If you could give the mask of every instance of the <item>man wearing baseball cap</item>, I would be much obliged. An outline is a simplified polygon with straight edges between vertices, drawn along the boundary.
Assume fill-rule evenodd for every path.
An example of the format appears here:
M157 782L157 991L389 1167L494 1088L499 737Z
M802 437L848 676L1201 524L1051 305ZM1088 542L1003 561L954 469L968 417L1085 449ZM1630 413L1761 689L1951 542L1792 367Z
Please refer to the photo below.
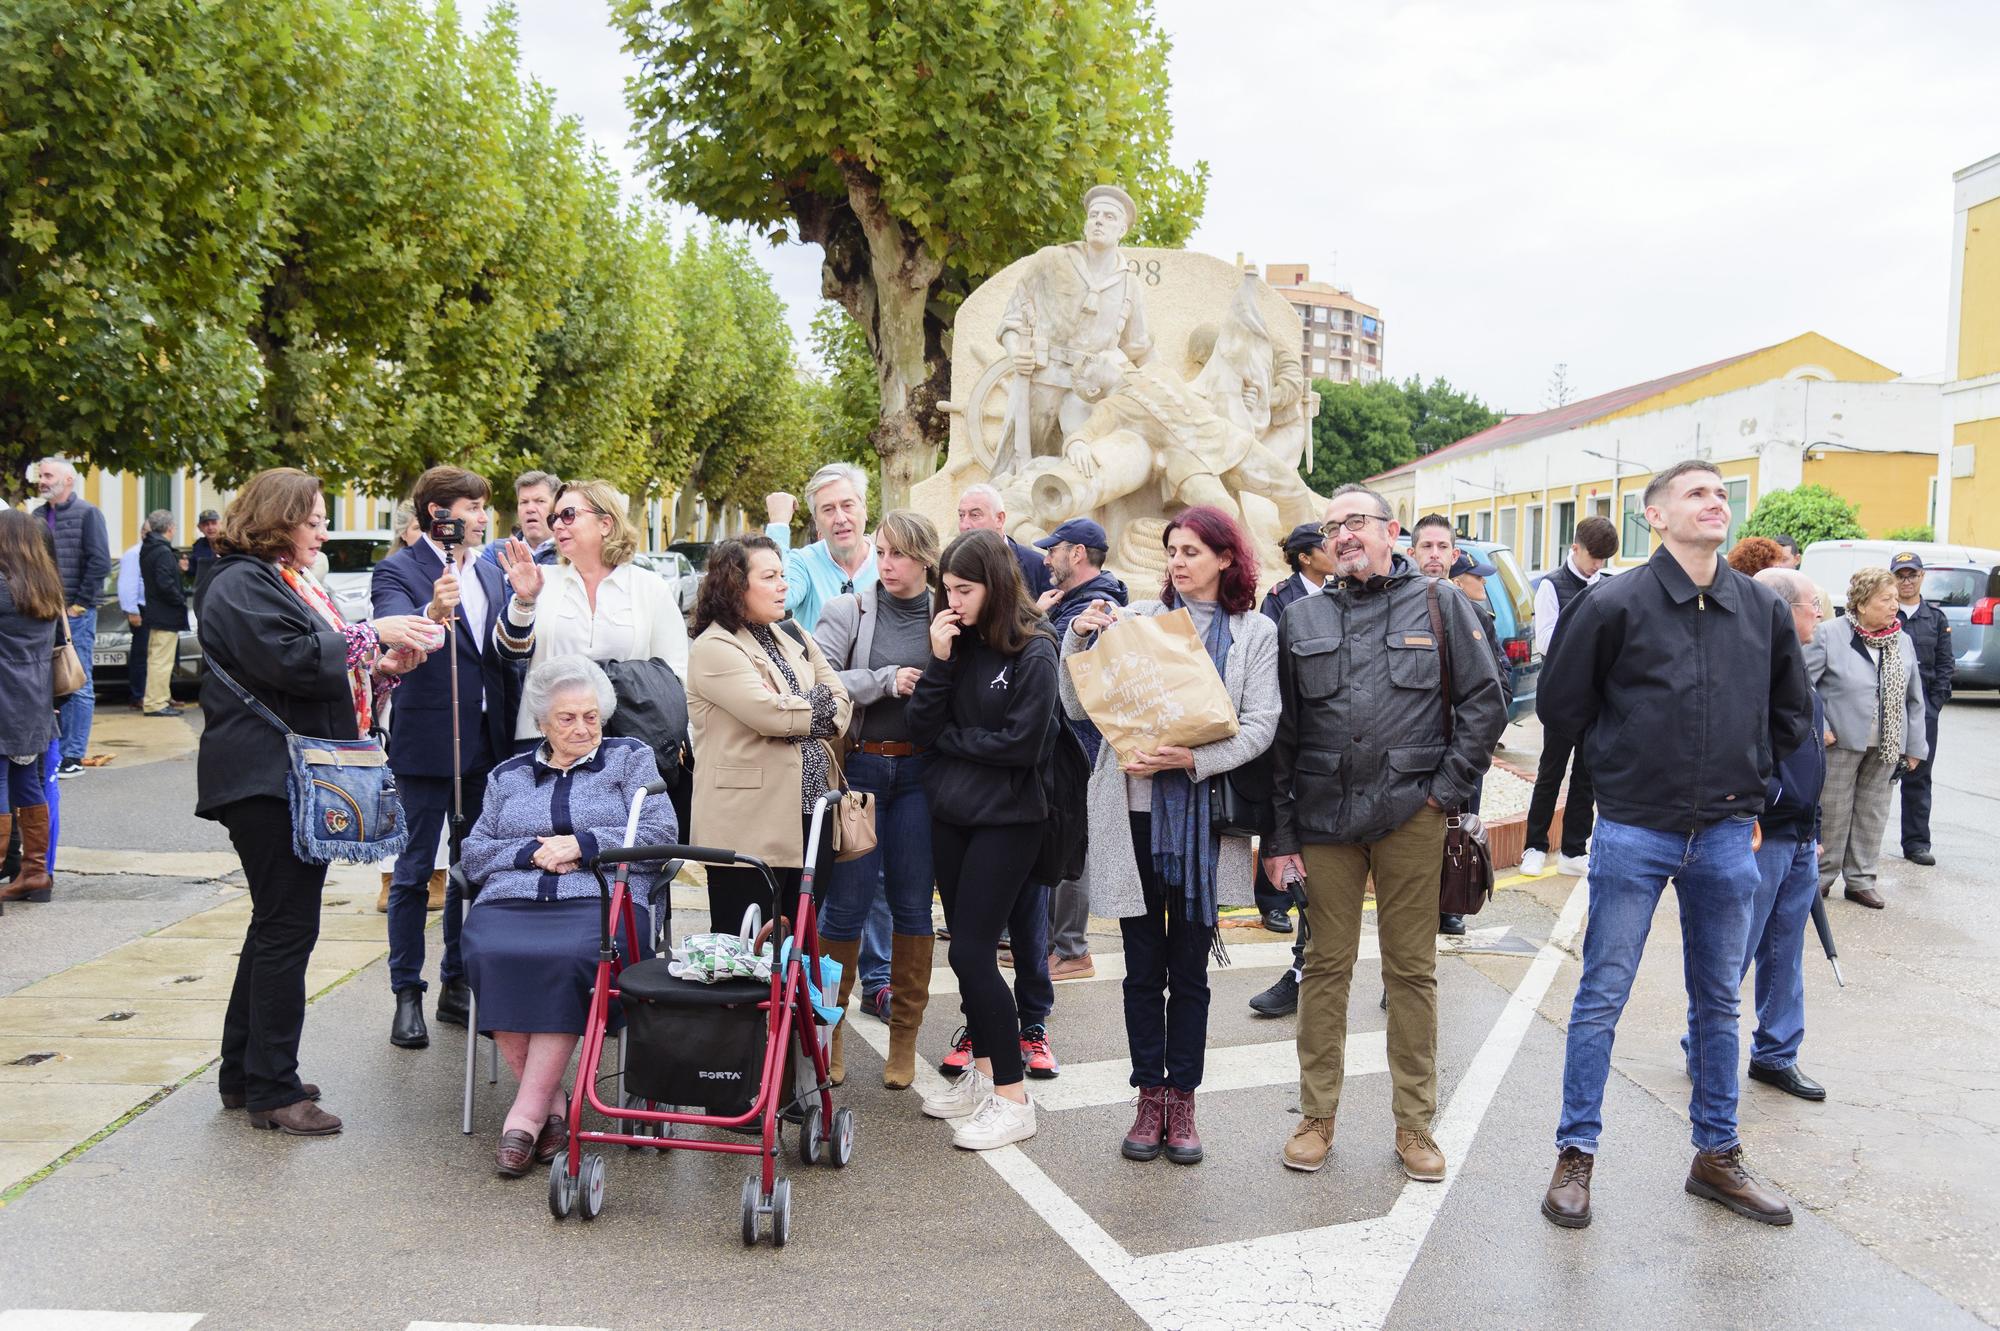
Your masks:
M1034 545L1045 552L1052 588L1037 600L1060 641L1073 619L1098 598L1122 606L1129 603L1129 591L1122 581L1103 570L1109 547L1107 534L1099 524L1084 517L1068 520ZM1089 902L1087 886L1082 880L1066 880L1055 885L1050 898L1051 948L1047 961L1050 982L1091 978L1095 972L1087 941ZM1087 720L1065 718L1093 765L1103 742L1098 730Z
M1936 864L1931 847L1930 820L1933 774L1942 705L1950 698L1955 668L1951 629L1940 610L1921 596L1925 565L1915 551L1901 551L1892 558L1890 566L1898 597L1898 617L1914 646L1924 697L1928 755L1913 769L1901 772L1901 849L1906 861L1925 866Z
M187 558L187 572L194 586L193 606L198 616L204 589L205 575L209 573L218 557L211 544L211 538L220 528L220 513L213 509L204 509L198 515L196 526L199 535L191 544Z

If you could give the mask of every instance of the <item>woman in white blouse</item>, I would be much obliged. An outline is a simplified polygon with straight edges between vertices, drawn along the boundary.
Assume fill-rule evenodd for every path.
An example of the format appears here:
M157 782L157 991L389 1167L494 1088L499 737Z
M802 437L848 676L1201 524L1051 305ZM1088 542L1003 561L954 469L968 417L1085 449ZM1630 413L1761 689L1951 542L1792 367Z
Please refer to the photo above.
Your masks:
M499 559L514 590L495 633L503 654L529 657L533 666L572 653L600 662L651 658L664 660L685 684L689 646L685 623L674 588L663 578L634 562L639 536L618 493L605 481L589 480L567 482L554 499L549 520L560 562L546 567L534 564L530 548L518 539L506 542ZM541 737L524 703L515 727L517 744L537 743Z

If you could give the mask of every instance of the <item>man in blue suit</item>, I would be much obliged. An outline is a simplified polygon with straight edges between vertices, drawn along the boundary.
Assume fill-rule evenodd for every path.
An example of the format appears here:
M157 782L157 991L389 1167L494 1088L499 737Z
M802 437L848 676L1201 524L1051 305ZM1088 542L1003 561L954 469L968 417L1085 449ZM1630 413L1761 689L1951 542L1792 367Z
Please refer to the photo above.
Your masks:
M487 480L448 464L427 470L417 482L412 498L425 535L384 559L373 572L372 598L375 615L422 615L453 628L449 644L404 677L394 695L388 755L404 804L410 836L392 874L388 918L390 980L397 1000L390 1041L400 1048L423 1048L429 1041L422 1008L425 916L429 882L440 835L450 827L450 858L456 862L462 837L480 815L486 779L493 766L511 754L511 738L520 697L521 667L500 657L492 636L509 591L500 569L475 557L486 530ZM463 903L449 884L443 914L443 951L437 1019L465 1026L470 998L458 950ZM453 671L457 676L459 751L453 770ZM462 779L463 821L452 821L454 775ZM452 519L463 523L463 541L438 541Z

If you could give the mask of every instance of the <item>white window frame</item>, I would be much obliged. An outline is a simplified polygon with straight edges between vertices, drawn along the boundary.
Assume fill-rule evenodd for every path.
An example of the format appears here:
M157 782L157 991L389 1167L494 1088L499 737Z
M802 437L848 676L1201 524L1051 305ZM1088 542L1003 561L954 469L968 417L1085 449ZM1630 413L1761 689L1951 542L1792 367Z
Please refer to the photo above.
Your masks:
M1548 530L1545 501L1521 506L1526 520L1524 524L1530 536L1530 543L1525 552L1528 557L1527 570L1532 573L1539 572L1546 566L1545 550L1548 534Z

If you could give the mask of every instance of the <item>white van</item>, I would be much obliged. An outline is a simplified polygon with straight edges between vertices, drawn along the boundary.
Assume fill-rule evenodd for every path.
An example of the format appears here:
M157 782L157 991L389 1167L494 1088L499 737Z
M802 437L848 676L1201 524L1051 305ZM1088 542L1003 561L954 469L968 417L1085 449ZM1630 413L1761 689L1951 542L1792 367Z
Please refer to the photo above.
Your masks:
M1801 570L1825 591L1836 607L1844 606L1850 579L1854 572L1865 567L1887 568L1897 553L1914 552L1927 566L1983 564L2000 568L2000 551L1948 542L1897 542L1877 540L1824 540L1813 543L1802 552Z

